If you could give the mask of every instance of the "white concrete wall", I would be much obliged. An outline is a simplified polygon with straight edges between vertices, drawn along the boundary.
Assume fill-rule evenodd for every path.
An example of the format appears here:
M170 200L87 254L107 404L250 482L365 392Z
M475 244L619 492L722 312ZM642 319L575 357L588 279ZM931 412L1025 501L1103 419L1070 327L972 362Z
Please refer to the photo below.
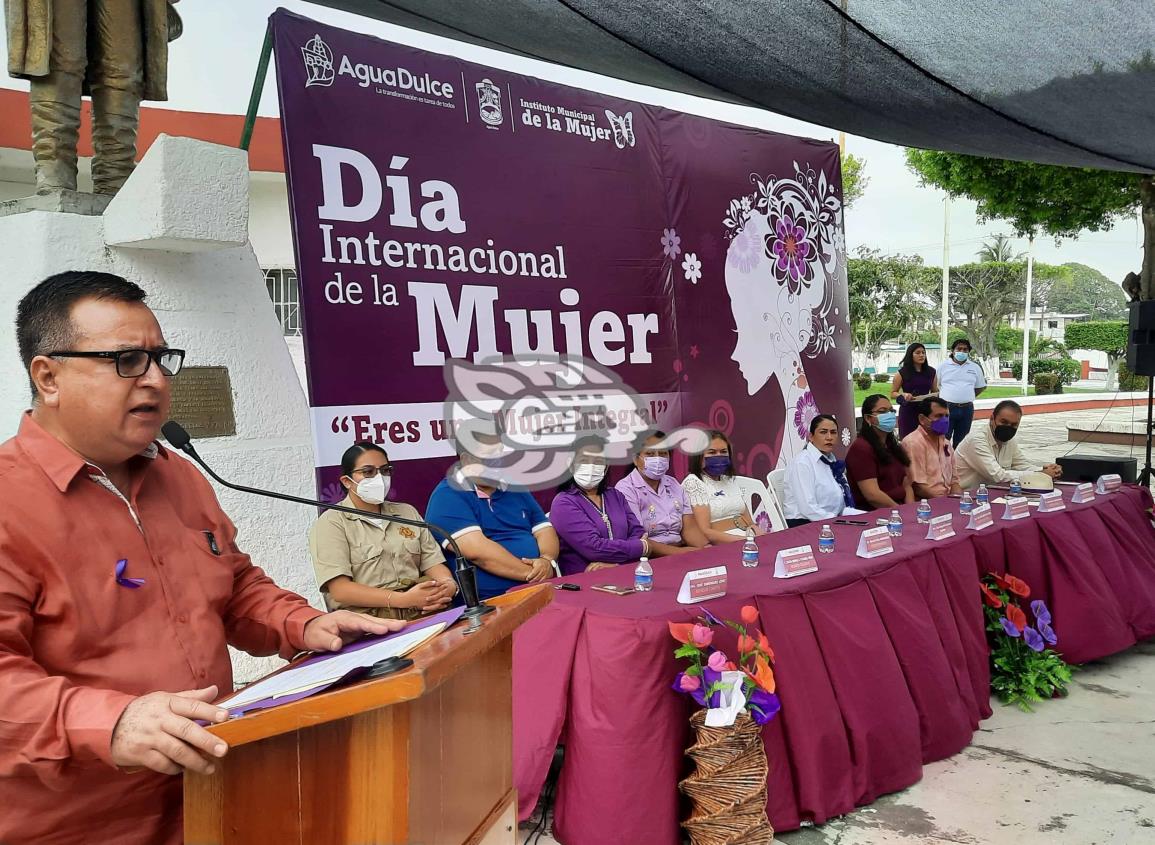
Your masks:
M296 370L271 307L255 254L249 246L196 254L105 247L102 217L32 212L0 218L0 253L5 256L5 272L0 275L0 324L11 327L18 299L45 276L68 269L87 268L117 273L143 286L170 343L188 349L188 364L227 366L231 377L237 436L199 440L198 451L222 476L238 482L304 496L313 496L313 457L306 401ZM305 540L315 512L309 508L217 489L222 505L238 526L240 546L282 586L302 594L320 607ZM15 434L21 412L29 406L29 392L12 330L0 333L0 440ZM238 681L250 680L273 664L239 655L235 660Z

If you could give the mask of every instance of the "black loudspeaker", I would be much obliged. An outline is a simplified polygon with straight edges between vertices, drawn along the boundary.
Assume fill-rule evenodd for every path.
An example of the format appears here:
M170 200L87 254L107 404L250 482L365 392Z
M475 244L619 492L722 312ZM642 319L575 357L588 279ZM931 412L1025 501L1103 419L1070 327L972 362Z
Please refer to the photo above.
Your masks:
M1130 302L1129 331L1126 361L1127 370L1139 375L1155 376L1155 300Z
M1137 459L1132 457L1118 457L1106 455L1080 455L1076 454L1056 458L1056 461L1063 470L1062 480L1073 482L1094 482L1101 476L1107 474L1118 474L1125 483L1135 483L1137 476Z

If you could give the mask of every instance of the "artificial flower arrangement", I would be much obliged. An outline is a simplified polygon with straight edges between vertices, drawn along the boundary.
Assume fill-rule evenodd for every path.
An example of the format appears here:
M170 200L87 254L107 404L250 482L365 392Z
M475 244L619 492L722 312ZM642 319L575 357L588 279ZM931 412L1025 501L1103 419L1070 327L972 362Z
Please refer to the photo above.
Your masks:
M1030 588L1026 582L1012 575L988 573L980 580L988 638L991 644L991 687L1004 703L1013 703L1029 713L1033 704L1058 695L1065 695L1067 684L1071 681L1072 670L1050 646L1057 645L1058 637L1052 626L1052 616L1043 600L1031 601L1029 605L1034 625L1019 604L1030 596Z
M772 665L774 653L765 635L755 627L759 614L755 607L748 605L741 608L740 623L720 620L707 610L700 621L692 623L668 623L671 635L679 644L674 657L691 661L685 670L677 675L673 689L689 695L701 706L707 708L706 724L715 727L731 726L740 712L746 710L758 725L765 725L781 710ZM714 626L725 626L737 632L738 660L734 662L722 651L714 647Z

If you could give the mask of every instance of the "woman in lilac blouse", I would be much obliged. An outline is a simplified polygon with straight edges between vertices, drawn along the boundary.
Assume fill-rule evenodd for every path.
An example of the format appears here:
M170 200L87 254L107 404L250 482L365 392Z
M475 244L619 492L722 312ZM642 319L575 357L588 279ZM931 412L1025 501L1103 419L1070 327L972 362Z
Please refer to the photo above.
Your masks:
M607 464L598 447L583 447L575 456L571 476L560 488L552 503L549 518L560 540L558 564L563 576L610 567L621 563L632 562L649 555L648 541L643 535L643 529L623 495L607 484Z

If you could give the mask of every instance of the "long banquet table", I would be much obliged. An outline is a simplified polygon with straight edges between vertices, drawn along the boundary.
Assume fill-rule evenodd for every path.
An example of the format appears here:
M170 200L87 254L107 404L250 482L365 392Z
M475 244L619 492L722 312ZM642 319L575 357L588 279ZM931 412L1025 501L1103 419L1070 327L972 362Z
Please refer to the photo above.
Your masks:
M740 606L754 603L776 654L775 670L782 711L762 732L770 764L768 814L776 830L796 829L803 821L821 822L919 781L923 764L953 755L968 745L980 721L989 716L989 669L978 578L984 571L1008 571L1024 579L1051 609L1062 655L1076 664L1114 653L1155 634L1155 541L1149 490L1130 486L1086 504L1072 504L1070 488L1063 493L1068 509L1013 521L999 520L1003 507L995 505L996 524L979 532L965 530L956 498L931 501L935 516L954 511L956 536L939 542L925 540L926 527L916 524L914 505L903 508L905 531L890 555L867 560L854 555L862 527L836 526L837 551L819 558L819 572L790 579L772 578L774 555L780 549L816 542L820 526L810 525L758 538L762 565L748 570L740 565L740 543L656 561L653 592L618 596L588 589L594 583L631 584L631 565L563 579L583 586L580 592L558 591L554 602L519 631L514 642L514 767L521 819L529 817L541 793L557 743L566 746L555 806L554 835L565 845L673 845L679 841L678 780L688 773L682 750L691 742L687 718L695 705L670 688L677 669L666 621L690 621L701 614L701 605L678 605L675 595L685 571L727 564L729 581L726 597L703 603L718 617L737 620ZM734 640L722 633L714 644L733 652Z

